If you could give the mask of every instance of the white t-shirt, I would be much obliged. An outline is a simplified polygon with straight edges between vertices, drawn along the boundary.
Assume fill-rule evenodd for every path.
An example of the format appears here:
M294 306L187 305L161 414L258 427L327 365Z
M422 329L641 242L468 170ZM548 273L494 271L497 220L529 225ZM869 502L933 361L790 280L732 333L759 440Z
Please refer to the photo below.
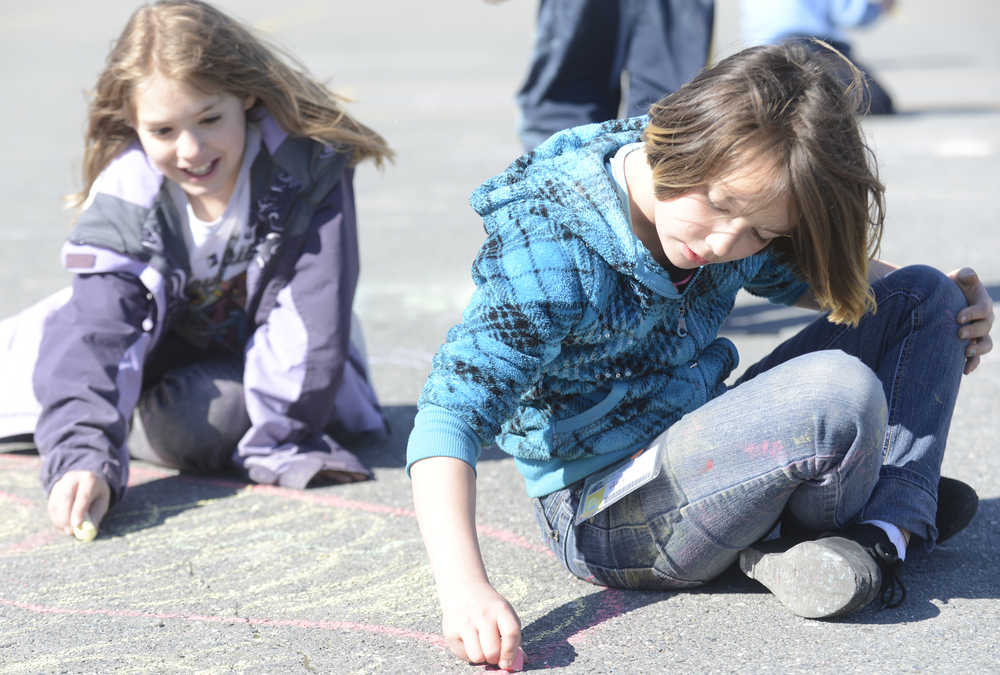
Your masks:
M169 181L168 190L182 220L184 237L189 256L190 274L187 284L212 284L228 280L244 271L252 255L252 246L247 229L250 201L250 168L259 149L260 133L257 124L247 124L245 147L242 161L232 195L222 215L213 221L203 221L196 216L187 196L178 184Z
M171 328L193 345L203 348L214 346L237 350L245 339L246 325L244 309L246 298L245 272L255 252L252 232L249 227L250 203L250 168L260 146L260 131L256 124L248 124L243 157L232 195L222 215L214 221L203 221L196 216L185 193L176 183L168 182L168 190L180 216L189 259L190 275L184 288L189 303L184 314Z

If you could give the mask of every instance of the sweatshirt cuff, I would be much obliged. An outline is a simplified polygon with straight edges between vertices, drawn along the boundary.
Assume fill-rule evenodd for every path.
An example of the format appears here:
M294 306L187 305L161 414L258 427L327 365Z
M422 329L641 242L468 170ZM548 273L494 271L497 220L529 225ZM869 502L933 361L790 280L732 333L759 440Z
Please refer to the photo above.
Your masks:
M41 474L42 484L47 496L50 492L53 485L67 473L71 471L89 471L101 477L107 482L110 489L110 499L109 508L121 500L124 495L128 478L128 467L108 457L99 451L87 448L63 449L46 453L43 458Z
M414 426L408 439L406 471L408 476L413 463L422 459L440 456L457 458L469 464L474 470L483 445L477 435L469 425L454 412L436 405L427 405L420 409L414 419Z

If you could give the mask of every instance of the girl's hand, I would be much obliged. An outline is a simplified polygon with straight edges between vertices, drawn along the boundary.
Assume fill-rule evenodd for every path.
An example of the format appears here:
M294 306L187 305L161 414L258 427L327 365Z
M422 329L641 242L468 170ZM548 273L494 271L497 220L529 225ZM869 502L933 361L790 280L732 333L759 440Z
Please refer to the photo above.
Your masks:
M452 591L443 591L441 596L442 614L442 632L451 651L459 658L474 664L487 663L509 671L516 670L515 665L521 642L521 630L519 618L508 602L487 581L471 586L463 584Z
M992 350L993 344L990 333L994 319L993 301L975 271L967 266L953 271L947 275L959 286L970 305L958 313L959 337L969 341L966 350L965 374L971 373L979 364L981 357Z
M456 457L436 456L415 461L410 470L415 510L432 568L442 609L442 632L451 651L464 661L497 665L508 671L515 669L520 653L521 634L520 621L509 603L490 584L479 550L475 522L475 475L470 464Z
M89 519L95 527L99 525L108 510L110 502L110 487L104 478L92 472L84 470L68 471L50 489L48 501L48 514L54 526L67 534L73 534L74 528L79 528L84 521Z

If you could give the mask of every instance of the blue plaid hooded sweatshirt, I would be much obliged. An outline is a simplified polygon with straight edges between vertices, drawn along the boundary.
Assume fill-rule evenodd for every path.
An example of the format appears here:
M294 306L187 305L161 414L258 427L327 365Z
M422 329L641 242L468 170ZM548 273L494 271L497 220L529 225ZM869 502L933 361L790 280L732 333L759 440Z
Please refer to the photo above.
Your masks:
M608 161L620 147L639 140L646 117L582 126L559 133L478 188L471 197L472 207L483 217L487 238L472 266L476 290L459 324L451 329L436 356L421 396L407 451L407 467L428 456L451 456L475 465L482 447L492 442L511 455L524 478L529 496L539 497L565 487L637 451L688 412L726 391L725 380L739 361L734 343L717 335L741 288L776 302L792 304L807 287L767 249L744 260L704 266L679 293L665 269L658 264L632 231L626 197L612 178Z

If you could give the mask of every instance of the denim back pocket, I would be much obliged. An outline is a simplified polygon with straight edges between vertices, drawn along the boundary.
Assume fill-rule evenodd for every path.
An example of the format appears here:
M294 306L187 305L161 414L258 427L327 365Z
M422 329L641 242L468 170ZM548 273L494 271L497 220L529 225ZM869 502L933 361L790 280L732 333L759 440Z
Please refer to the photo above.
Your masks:
M565 544L567 536L572 536L571 530L575 508L573 500L572 487L567 487L540 498L534 498L534 502L536 521L542 533L545 543L553 552L560 561L569 566L566 557Z

